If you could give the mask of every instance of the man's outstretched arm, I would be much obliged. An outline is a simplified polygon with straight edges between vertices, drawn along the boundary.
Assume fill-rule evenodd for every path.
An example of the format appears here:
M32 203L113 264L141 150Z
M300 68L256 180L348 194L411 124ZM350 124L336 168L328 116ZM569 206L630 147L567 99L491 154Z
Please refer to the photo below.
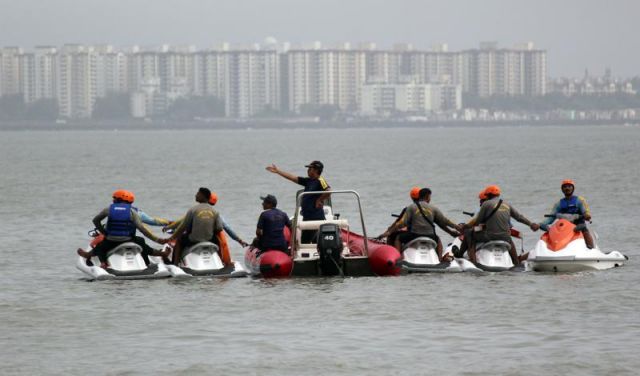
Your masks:
M298 177L290 173L280 170L275 164L271 164L271 165L266 167L266 170L272 173L278 174L279 175L297 184L298 182Z

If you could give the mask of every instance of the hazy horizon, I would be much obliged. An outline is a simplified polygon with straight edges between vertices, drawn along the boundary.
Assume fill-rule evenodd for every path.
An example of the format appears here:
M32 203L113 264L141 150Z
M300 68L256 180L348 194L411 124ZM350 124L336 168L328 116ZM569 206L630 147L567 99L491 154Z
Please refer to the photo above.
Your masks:
M130 45L194 44L199 48L207 48L223 42L242 44L261 42L268 36L296 44L320 41L327 45L343 42L375 42L380 47L388 47L395 43L406 42L423 49L439 43L448 43L450 51L474 48L482 41L497 41L501 47L511 47L516 44L531 41L539 48L548 50L549 76L581 76L586 69L599 76L608 67L618 76L628 77L640 75L640 51L636 48L640 27L635 18L640 10L640 2L619 0L605 2L594 0L568 0L558 3L550 1L497 0L473 1L458 0L442 1L400 0L393 3L379 0L340 1L336 0L240 0L230 3L189 0L160 2L149 0L56 0L43 3L33 0L12 1L0 0L1 46L17 45L28 49L38 45L62 45L66 43Z

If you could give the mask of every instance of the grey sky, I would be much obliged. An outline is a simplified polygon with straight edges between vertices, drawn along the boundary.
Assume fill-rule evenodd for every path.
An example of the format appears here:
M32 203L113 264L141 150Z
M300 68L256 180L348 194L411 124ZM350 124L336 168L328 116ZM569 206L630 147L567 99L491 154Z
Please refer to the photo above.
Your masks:
M235 43L261 42L266 36L274 36L280 41L303 42L322 41L328 44L344 41L358 42L372 41L383 47L396 42L411 42L417 47L428 47L435 43L446 42L451 50L476 47L480 41L496 40L503 46L529 41L549 51L549 66L551 76L567 75L580 76L586 68L599 75L610 66L615 76L640 76L640 24L638 20L640 1L636 0L331 0L47 0L0 0L0 45L20 45L27 48L41 44L61 45L65 43L109 43L120 46L125 45L194 44L201 48L212 46L224 41Z

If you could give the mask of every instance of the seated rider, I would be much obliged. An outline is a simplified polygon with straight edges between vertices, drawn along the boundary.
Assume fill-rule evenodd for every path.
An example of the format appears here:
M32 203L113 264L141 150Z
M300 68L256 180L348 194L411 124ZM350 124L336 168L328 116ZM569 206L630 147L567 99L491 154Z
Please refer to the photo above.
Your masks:
M467 251L468 247L468 241L463 241L459 249L455 247L453 251L454 256L458 258L462 258ZM481 207L483 203L487 200L487 197L484 189L479 192L478 196L479 202L479 206ZM465 239L472 237L473 228L466 228L463 233Z
M405 228L401 228L389 234L387 238L387 244L395 244L395 241L398 236L406 232L406 226ZM414 187L410 190L409 195L413 203L418 202L420 187ZM405 206L392 224L394 225L402 218L405 213L407 208Z
M182 250L201 242L210 242L219 232L223 231L222 222L218 213L212 207L209 203L211 193L208 188L200 187L195 196L196 204L187 211L182 221L172 236L166 239L161 239L158 241L162 244L178 239L174 248L172 261L175 266L180 263Z
M291 228L291 222L286 213L276 208L277 206L277 198L269 193L266 197L260 197L263 201L262 206L264 210L259 217L256 229L256 238L253 244L263 252L270 250L279 250L288 254L288 245L283 232L285 227Z
M554 222L557 214L579 214L581 217L572 222L577 225L585 224L585 221L591 221L591 211L585 199L581 196L574 196L575 184L570 178L562 181L561 187L564 197L557 202L552 208L550 214L554 217L548 217L539 225L546 230L550 224ZM594 243L590 232L585 225L582 231L587 247L590 249L594 248Z
M146 263L149 264L148 255L165 257L168 252L163 252L152 248L146 244L144 238L136 235L136 230L140 230L144 235L153 241L158 242L158 238L153 234L144 226L136 209L131 206L135 199L134 193L124 190L117 190L112 194L113 202L109 207L102 210L99 214L94 217L93 222L98 232L105 235L105 239L88 252L78 248L77 253L81 256L89 259L95 255L99 258L102 267L107 267L107 252L121 244L127 242L134 242L143 248L142 255ZM107 218L106 228L101 222L104 218Z
M436 207L430 203L431 191L429 188L424 188L419 191L418 200L407 207L403 216L395 223L390 226L379 238L387 237L399 228L406 226L409 231L397 237L394 244L398 251L402 252L402 246L419 237L428 237L434 240L437 244L436 252L440 261L442 261L442 242L435 232L435 224L454 237L459 235L455 230L449 229L459 227L450 220Z
M500 187L496 185L486 187L485 192L487 199L482 205L477 215L464 226L467 228L472 228L471 236L465 236L465 240L468 248L469 258L472 262L476 262L476 245L480 243L484 243L497 240L508 242L510 246L509 252L514 264L518 266L519 261L516 249L511 237L511 229L510 218L514 218L518 222L525 224L530 227L533 232L539 230L539 225L530 221L520 213L513 207L500 198L501 192Z
M238 236L225 219L220 213L220 219L222 223L224 231L234 240L239 243L243 247L250 245ZM167 225L163 228L163 233L164 231L177 229L184 219L183 217ZM209 203L211 206L215 206L218 200L218 196L215 192L211 192ZM215 235L211 242L218 243L217 237Z

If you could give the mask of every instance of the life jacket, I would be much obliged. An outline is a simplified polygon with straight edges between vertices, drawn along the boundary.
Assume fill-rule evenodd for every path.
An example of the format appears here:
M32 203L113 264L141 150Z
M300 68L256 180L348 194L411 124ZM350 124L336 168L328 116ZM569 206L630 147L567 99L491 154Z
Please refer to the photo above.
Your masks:
M578 206L578 197L576 196L571 196L569 199L563 198L560 201L559 210L558 212L562 214L580 214L581 212L579 207Z
M128 237L133 237L136 232L136 227L132 219L131 212L131 205L126 203L114 203L109 208L109 212L106 229L107 233L107 236Z

